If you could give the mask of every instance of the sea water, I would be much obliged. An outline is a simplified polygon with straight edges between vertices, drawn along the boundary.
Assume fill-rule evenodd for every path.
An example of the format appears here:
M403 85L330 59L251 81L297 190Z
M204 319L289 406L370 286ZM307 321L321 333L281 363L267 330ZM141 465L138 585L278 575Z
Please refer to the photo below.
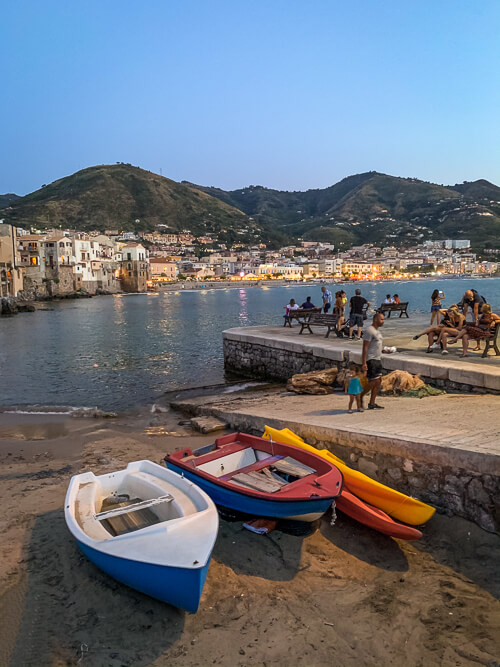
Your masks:
M49 306L53 309L20 314L11 318L0 318L0 406L96 406L103 410L119 411L151 403L168 390L221 383L224 379L221 331L229 328L283 323L284 307L293 297L299 305L310 295L317 306L321 304L321 285L316 283L276 287L256 287L222 290L200 290L112 296L81 300L54 302ZM458 302L467 288L475 288L486 298L496 312L500 312L500 278L488 279L451 279L360 283L356 285L328 285L329 290L344 289L350 298L357 286L374 307L380 305L387 293L398 293L401 301L409 301L410 318L423 321L423 314L430 312L430 295L435 288L445 291L444 306Z

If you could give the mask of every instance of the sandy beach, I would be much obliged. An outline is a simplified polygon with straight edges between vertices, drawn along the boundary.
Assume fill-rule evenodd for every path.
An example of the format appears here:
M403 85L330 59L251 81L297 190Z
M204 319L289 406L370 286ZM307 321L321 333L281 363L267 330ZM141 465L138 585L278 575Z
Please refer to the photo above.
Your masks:
M425 528L423 541L411 544L381 536L340 515L332 528L329 514L315 533L303 538L276 531L265 538L245 531L241 524L222 521L199 611L191 616L127 588L100 572L81 555L64 525L63 502L70 475L90 469L98 473L123 468L128 461L146 458L159 462L166 452L192 443L203 444L214 440L211 436L194 435L190 427L178 425L179 415L169 411L155 414L146 413L104 420L50 416L0 415L1 540L0 599L0 665L14 667L79 665L102 666L267 665L347 666L374 665L495 665L500 651L500 579L499 575L500 539L463 520L436 515Z

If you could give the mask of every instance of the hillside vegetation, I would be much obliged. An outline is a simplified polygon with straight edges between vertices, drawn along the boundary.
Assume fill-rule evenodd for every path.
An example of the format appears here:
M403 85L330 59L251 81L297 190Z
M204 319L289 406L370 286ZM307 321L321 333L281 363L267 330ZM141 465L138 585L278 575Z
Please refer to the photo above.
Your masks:
M155 229L159 224L166 225L172 233L188 229L195 234L204 234L214 231L235 239L241 236L249 240L260 234L258 226L250 221L244 213L198 190L130 165L118 164L91 167L56 181L26 196L10 202L8 207L2 210L1 215L13 224L43 228L58 226L87 230L117 229L138 231Z
M0 209L1 209L7 206L16 200L20 198L18 195L11 193L7 193L5 194L0 194Z
M334 242L339 249L365 242L409 245L428 239L451 238L471 240L473 248L500 247L500 188L485 180L445 186L414 179L393 177L375 171L350 176L327 188L304 191L282 191L256 186L230 191L183 182L179 183L133 166L121 164L91 167L56 181L22 198L10 194L0 211L0 217L20 226L51 227L58 226L89 230L117 229L134 231L151 230L165 224L172 233L188 229L197 236L213 232L224 243L254 243L261 240L275 246L293 241L298 238Z
M470 238L474 248L497 247L500 243L500 188L484 180L453 186L443 186L415 179L400 178L374 172L368 172L348 177L328 188L298 192L279 191L257 186L226 192L218 189L191 185L240 209L264 226L271 224L290 235L317 240L331 241L344 246L364 242L408 244L431 238Z

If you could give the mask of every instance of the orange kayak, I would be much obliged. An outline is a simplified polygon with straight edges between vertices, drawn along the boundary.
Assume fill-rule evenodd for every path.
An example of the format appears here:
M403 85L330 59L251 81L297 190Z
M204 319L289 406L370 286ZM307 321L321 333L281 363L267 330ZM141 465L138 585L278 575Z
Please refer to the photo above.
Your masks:
M344 488L357 496L374 507L382 510L390 516L405 523L413 525L421 525L425 523L433 516L435 509L427 504L397 491L372 479L366 475L349 467L340 459L326 449L320 450L307 444L298 436L288 429L279 430L266 426L263 437L287 444L292 444L312 452L334 463L341 471L344 477Z
M417 540L422 537L422 533L415 528L396 522L383 511L368 504L358 498L344 488L341 494L335 501L337 509L359 522L382 533L395 538L410 540Z

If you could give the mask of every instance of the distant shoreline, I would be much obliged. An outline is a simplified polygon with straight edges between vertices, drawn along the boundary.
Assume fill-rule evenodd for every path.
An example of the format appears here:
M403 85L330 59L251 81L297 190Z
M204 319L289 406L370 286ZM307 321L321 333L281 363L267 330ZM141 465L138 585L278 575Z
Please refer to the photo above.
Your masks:
M235 281L200 281L196 283L167 283L157 289L148 291L147 293L158 293L174 291L179 292L206 289L234 289L268 287L320 287L323 285L343 285L356 286L365 284L380 283L409 282L417 282L443 280L463 280L492 279L499 278L500 275L495 275L466 277L450 275L423 276L419 278L408 279L402 278L386 278L366 280L356 280L348 281L342 280L316 279L316 282L310 281L261 280Z

